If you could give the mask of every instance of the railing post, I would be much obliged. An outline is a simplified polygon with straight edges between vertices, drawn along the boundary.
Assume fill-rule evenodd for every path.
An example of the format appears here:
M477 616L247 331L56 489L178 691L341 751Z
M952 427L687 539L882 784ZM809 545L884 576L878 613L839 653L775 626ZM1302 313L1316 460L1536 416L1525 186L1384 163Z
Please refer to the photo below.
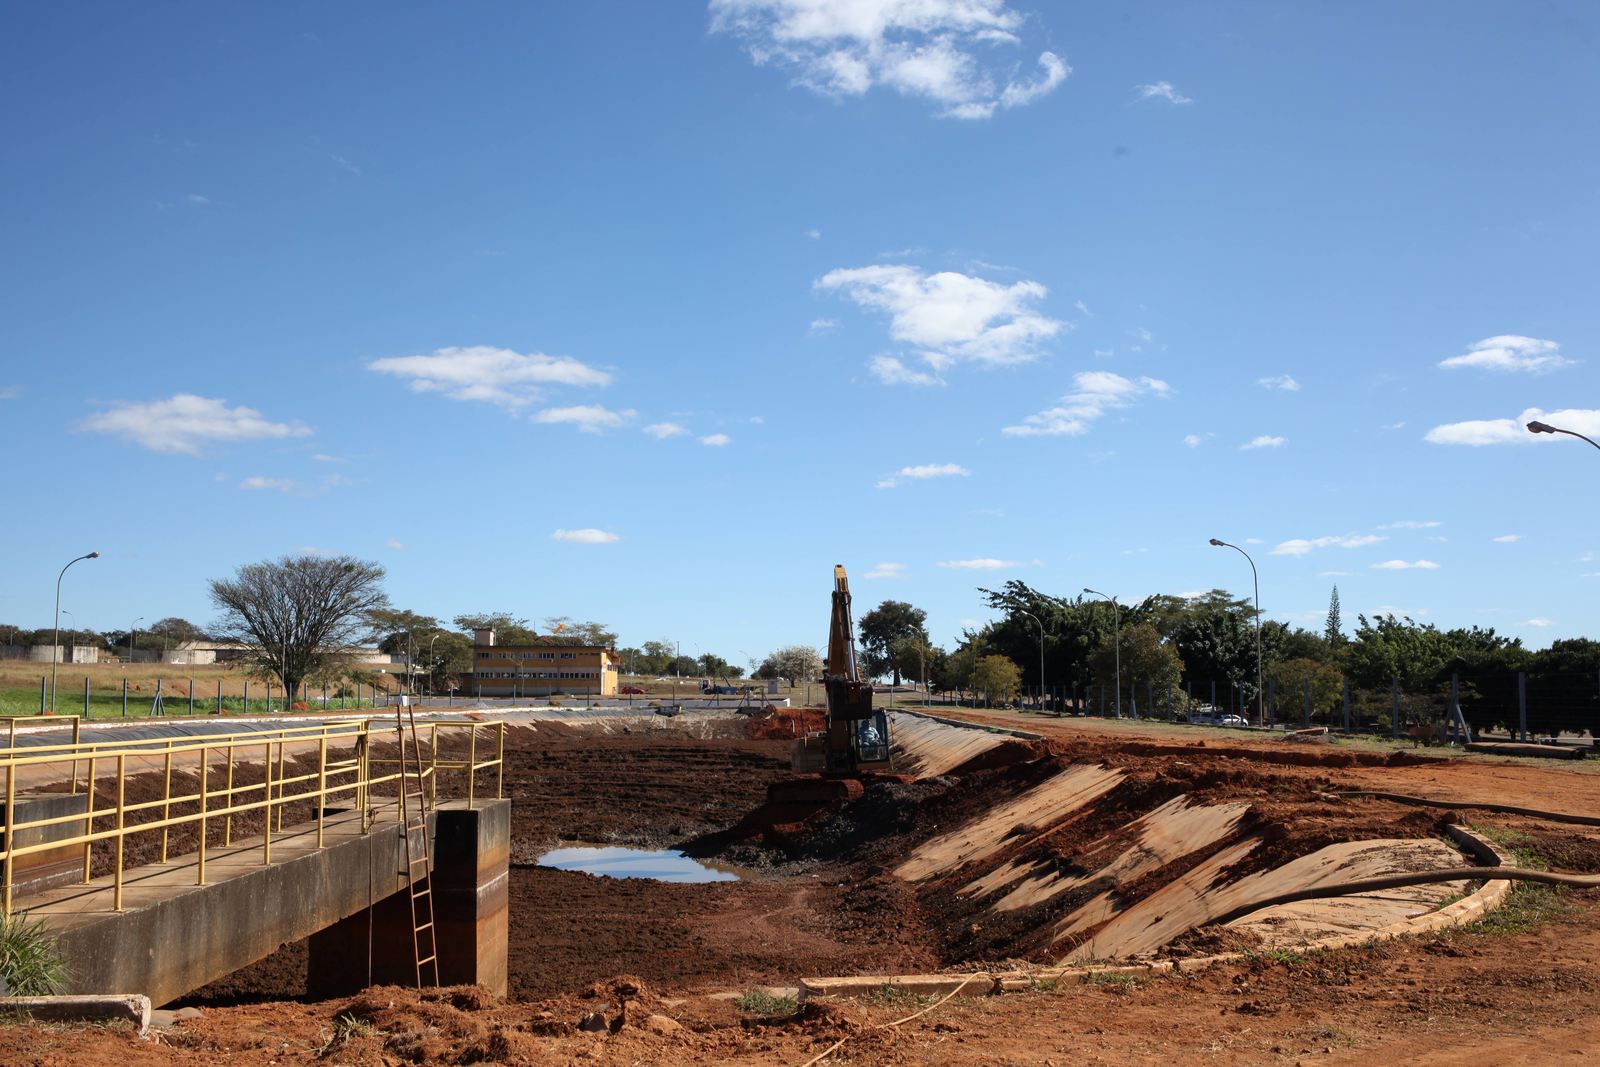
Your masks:
M503 783L504 773L504 747L506 725L503 720L497 723L497 799L504 799Z
M200 789L198 834L197 885L205 886L205 873L208 823L207 819L208 807L208 748L203 744L200 755Z
M468 789L468 810L474 809L474 790L476 773L476 760L475 762L477 724L475 722L469 729Z
M226 784L225 809L227 813L225 817L224 847L230 847L233 818L234 798L234 760L236 740L231 739L226 747Z
M281 728L279 732L278 753L278 831L282 832L283 824L282 824L285 794L286 762L286 754L285 733Z
M266 750L264 762L264 784L263 855L262 861L264 865L270 864L271 817L272 809L272 742L270 738L265 742Z
M170 795L172 760L172 742L169 738L166 745L166 752L164 762L164 778L162 843L160 863L164 865L168 862L169 827L167 824L170 818Z
M95 765L96 761L91 748L91 754L88 761L87 801L84 822L86 836L93 834L93 824L95 800ZM93 843L86 840L84 848L83 881L86 885L90 880Z
M125 836L123 832L125 825L125 773L126 753L118 753L117 758L116 817L116 826L117 830L115 850L113 909L118 912L122 911L123 867Z
M324 846L324 830L325 812L327 804L326 791L326 775L327 739L325 731L319 739L319 759L317 803L317 847L321 850Z
M14 863L12 854L15 848L15 785L16 767L8 762L6 769L5 855L3 866L3 914L7 917L11 916L12 909L13 873Z
M438 734L438 724L435 722L430 724L430 766L428 788L428 799L430 803L437 804Z

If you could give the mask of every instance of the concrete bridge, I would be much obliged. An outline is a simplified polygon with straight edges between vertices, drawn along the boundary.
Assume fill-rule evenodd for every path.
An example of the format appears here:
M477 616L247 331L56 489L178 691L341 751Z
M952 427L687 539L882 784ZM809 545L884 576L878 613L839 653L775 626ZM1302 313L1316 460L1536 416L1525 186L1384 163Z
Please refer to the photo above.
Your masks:
M441 723L403 781L395 758L381 753L397 733L362 722L289 727L266 739L258 729L194 738L44 745L0 751L6 787L1 855L7 905L43 923L69 964L67 993L146 993L154 1004L166 1003L304 938L310 938L309 990L330 997L377 983L418 984L407 856L430 857L417 885L431 894L440 984L479 983L502 995L506 988L510 802L474 788L482 776L498 773L504 747L500 723ZM145 866L123 867L124 844L131 834L162 834L193 823L205 845ZM402 787L434 795L423 821L413 820L409 849L396 795ZM131 775L163 776L167 786L159 800L124 801ZM261 835L234 837L231 821L251 814L266 824ZM283 826L285 808L310 801L311 820ZM87 879L92 852L113 857L112 872ZM36 787L53 776L57 784L35 792L18 792L21 783ZM176 768L180 783L199 778L199 788L172 789ZM442 781L460 799L436 799Z

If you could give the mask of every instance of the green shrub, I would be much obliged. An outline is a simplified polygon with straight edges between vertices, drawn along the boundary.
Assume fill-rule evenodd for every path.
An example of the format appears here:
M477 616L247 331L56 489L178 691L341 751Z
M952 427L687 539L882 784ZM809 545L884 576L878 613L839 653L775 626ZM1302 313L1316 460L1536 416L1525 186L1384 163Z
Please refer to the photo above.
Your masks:
M45 933L42 922L27 920L26 913L19 912L0 917L0 976L13 996L41 996L57 994L65 983L66 967L54 941Z

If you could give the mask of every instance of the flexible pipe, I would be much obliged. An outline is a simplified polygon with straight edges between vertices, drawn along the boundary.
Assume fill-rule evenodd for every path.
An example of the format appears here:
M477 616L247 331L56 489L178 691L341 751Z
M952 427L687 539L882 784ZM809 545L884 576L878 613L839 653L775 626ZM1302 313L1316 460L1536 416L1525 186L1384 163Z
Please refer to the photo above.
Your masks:
M1507 814L1521 815L1553 821L1592 826L1600 826L1600 817L1550 811L1486 802L1448 800L1368 790L1332 792L1326 795L1339 799L1368 798L1380 799L1400 803L1441 808L1452 810L1481 810Z

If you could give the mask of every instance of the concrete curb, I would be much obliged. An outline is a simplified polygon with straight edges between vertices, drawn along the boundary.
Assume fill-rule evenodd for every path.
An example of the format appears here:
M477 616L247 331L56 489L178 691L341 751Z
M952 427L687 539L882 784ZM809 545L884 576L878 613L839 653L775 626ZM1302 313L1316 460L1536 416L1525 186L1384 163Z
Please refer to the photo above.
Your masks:
M146 995L130 994L126 995L78 995L0 998L0 1013L16 1012L38 1021L101 1023L120 1020L132 1023L143 1037L151 1024L151 1001Z
M1236 963L1251 955L1243 952L1209 956L1107 966L1070 966L1023 972L866 976L803 979L800 983L800 1000L815 996L854 997L887 987L922 996L941 996L969 982L961 992L964 997L1027 991L1043 983L1084 983L1100 978L1146 978L1201 970L1217 964ZM1503 903L1513 883L1502 879L1488 882L1467 897L1439 909L1370 931L1326 937L1301 946L1301 951L1318 951L1342 948L1438 930L1473 922ZM1501 866L1506 860L1496 847L1483 837L1458 826L1447 824L1444 831L1459 845L1485 866Z

